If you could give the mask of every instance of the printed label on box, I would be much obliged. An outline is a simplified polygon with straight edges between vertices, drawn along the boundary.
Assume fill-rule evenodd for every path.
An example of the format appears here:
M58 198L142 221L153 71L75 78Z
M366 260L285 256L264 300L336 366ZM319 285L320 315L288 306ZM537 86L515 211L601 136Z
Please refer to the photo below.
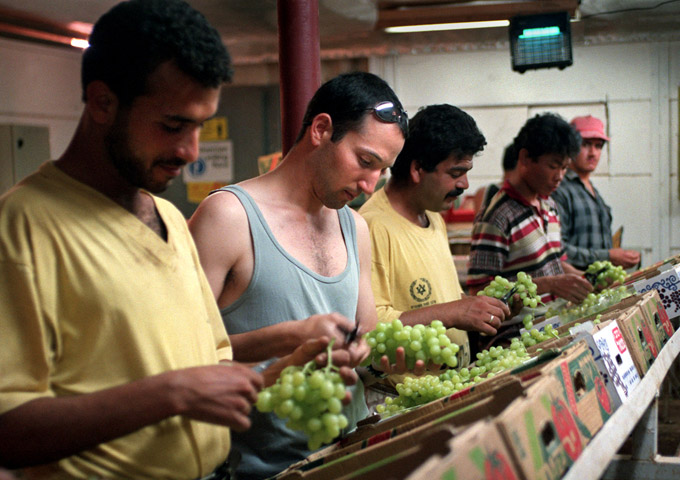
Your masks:
M618 327L619 326L616 326L612 328L612 333L617 347L620 353L624 353L626 350L626 346L625 341L622 334Z

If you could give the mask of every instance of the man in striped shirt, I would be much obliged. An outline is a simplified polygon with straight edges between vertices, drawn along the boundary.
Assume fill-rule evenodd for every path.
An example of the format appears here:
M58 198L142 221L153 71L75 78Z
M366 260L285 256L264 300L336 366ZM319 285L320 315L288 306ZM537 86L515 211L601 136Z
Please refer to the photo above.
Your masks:
M546 113L529 119L512 142L518 157L516 169L509 174L501 189L491 200L487 208L478 215L473 226L467 285L473 295L484 288L495 276L499 275L514 281L520 271L529 274L538 288L537 292L548 299L559 297L579 304L593 288L577 269L567 263L561 242L560 225L556 207L550 196L558 187L572 158L578 154L581 142L578 133L563 119L556 114Z

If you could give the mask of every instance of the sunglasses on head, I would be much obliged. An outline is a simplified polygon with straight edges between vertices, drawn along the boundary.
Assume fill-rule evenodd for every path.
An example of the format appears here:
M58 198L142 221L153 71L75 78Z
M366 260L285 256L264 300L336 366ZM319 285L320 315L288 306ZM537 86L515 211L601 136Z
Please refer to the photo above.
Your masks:
M380 120L389 123L398 123L405 131L408 127L408 117L406 112L400 107L396 106L393 102L386 101L380 103L369 109L373 111Z

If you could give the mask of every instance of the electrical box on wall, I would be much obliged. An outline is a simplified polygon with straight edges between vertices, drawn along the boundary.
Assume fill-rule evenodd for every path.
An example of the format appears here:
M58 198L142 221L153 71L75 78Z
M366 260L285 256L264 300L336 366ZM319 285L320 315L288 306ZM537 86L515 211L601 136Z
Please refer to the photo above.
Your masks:
M49 131L47 127L41 126L11 125L0 125L0 194L4 193L16 183L36 170L44 162L50 159L49 138Z
M568 11L555 13L521 16L513 17L510 21L509 31L512 63L512 70L522 73L530 69L536 69L556 67L562 69L573 64L572 53L570 19Z

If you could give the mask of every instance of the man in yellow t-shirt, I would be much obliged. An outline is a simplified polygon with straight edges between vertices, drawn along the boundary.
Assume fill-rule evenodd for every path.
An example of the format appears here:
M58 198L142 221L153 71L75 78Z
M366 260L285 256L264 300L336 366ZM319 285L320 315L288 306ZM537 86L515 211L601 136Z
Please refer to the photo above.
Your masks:
M132 0L116 5L96 23L83 58L83 114L70 145L58 160L47 163L0 198L0 419L0 466L23 470L22 478L109 478L222 479L230 446L230 428L244 430L250 426L248 415L262 385L273 382L286 364L303 364L325 349L328 340L311 340L261 374L231 361L231 346L183 215L169 203L152 194L162 192L185 164L197 160L200 125L217 111L221 84L231 76L230 58L218 34L199 13L182 0Z
M493 335L510 310L500 300L486 296L464 297L450 253L445 223L439 212L450 208L455 198L468 188L467 173L472 167L472 157L484 148L486 142L473 119L463 111L451 105L432 105L418 112L411 121L405 145L391 169L391 175L384 188L376 192L360 209L369 226L372 242L372 281L379 321L390 321L398 317L404 324L427 324L436 319L441 320L450 330L450 338L462 347L458 353L460 367L470 363L470 351L466 331L478 331Z

